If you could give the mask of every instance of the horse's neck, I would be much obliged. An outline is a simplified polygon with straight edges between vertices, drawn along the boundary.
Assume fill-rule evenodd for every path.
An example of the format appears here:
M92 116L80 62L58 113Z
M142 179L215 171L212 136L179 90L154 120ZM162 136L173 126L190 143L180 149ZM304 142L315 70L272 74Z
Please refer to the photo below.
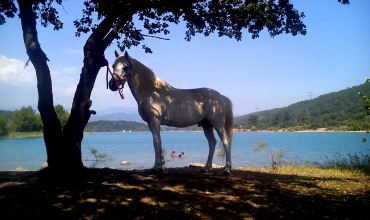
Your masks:
M173 87L163 80L157 77L156 76L153 72L153 71L138 61L137 60L133 60L134 64L134 67L132 71L132 74L128 83L131 91L137 102L138 102L146 97L150 96L156 92L161 93L161 91L168 90L166 91L173 89Z

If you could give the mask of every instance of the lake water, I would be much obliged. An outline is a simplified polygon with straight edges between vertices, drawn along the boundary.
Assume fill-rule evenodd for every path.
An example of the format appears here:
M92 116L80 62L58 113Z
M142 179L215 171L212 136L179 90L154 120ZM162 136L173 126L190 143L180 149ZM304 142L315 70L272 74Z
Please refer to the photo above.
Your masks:
M318 161L323 160L325 156L331 157L338 152L343 155L350 153L369 153L370 146L368 142L362 144L361 140L367 133L340 132L236 132L234 135L232 149L232 163L234 168L244 166L254 167L271 166L269 159L262 153L255 152L251 149L256 146L259 140L266 142L271 149L288 148L287 157L293 160L312 161ZM124 133L104 132L95 132L84 137L82 144L82 154L84 165L88 167L113 167L119 169L136 169L151 168L154 163L154 151L151 132L128 132ZM208 143L203 133L199 132L161 132L163 146L166 152L166 162L165 167L183 167L191 163L200 163L205 164L208 154ZM0 170L15 170L18 166L28 170L38 170L47 159L43 138L25 138L23 139L0 139ZM96 163L93 156L89 150L89 146L97 149L99 153L105 153L113 157L113 160L100 161ZM171 158L170 153L174 150L177 154L184 150L186 158ZM215 152L213 163L219 165L224 165L223 157L216 156ZM121 161L128 161L132 164L122 166ZM219 149L218 143L215 150ZM65 162L68 163L67 157Z

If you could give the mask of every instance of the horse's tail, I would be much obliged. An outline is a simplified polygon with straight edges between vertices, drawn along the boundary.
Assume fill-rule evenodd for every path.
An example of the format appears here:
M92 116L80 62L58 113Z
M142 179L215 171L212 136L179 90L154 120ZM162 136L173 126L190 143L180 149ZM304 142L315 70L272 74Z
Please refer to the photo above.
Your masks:
M229 138L230 142L230 147L231 145L233 133L233 114L232 103L230 99L225 96L222 97L224 98L226 105L226 114L224 128Z

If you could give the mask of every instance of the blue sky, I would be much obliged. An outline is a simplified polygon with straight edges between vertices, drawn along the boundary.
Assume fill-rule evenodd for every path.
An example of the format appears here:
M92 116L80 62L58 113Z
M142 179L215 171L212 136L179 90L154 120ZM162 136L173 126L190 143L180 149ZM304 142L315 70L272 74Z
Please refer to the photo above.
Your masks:
M304 21L307 27L307 36L294 36L283 34L272 39L265 30L253 41L250 35L245 31L241 42L225 37L219 38L216 34L206 37L197 34L190 42L184 40L186 30L184 23L170 26L170 35L164 36L171 39L167 41L147 37L143 42L153 50L154 54L145 54L141 47L128 49L129 54L153 70L155 74L176 88L191 88L208 87L216 90L230 98L234 105L234 114L241 115L261 110L284 107L309 98L310 92L313 98L364 83L364 77L370 77L370 0L352 0L350 5L341 5L335 0L313 0L309 1L291 0L295 7L306 14ZM39 38L42 48L50 60L48 64L51 70L53 84L54 104L62 104L66 109L70 109L82 66L84 44L88 36L84 35L78 38L74 36L75 31L72 21L81 17L82 1L66 1L63 8L57 7L65 27L60 31L53 31L51 27L47 28L38 27ZM38 98L35 71L32 64L23 70L23 65L28 60L23 41L20 20L16 17L0 27L1 38L0 45L0 110L12 110L29 105L37 107ZM105 78L106 68L101 68L91 98L93 102L91 109L98 110L119 106L123 111L137 106L127 86L124 92L126 99L121 100L118 94L106 89ZM106 57L111 65L114 61L114 50L118 50L114 42L105 52Z

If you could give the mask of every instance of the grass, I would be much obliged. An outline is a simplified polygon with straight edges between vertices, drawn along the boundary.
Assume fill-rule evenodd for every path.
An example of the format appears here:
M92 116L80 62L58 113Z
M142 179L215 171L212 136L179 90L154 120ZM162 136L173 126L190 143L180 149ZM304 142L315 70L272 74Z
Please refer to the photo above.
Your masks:
M4 137L11 138L32 138L43 137L43 132L41 131L39 132L11 132Z
M334 154L333 159L329 159L326 155L324 162L320 163L322 164L317 164L318 167L326 169L330 169L328 168L334 169L350 171L356 173L363 173L369 175L370 175L370 155L368 154L361 153L357 154L357 153L352 154L348 153L347 155L343 155L338 152Z
M269 168L256 169L255 171L268 173L268 172L284 176L295 176L310 179L310 183L306 183L316 187L309 187L305 186L303 187L297 186L294 190L300 191L309 194L311 193L318 194L318 188L334 195L350 195L356 192L361 192L368 193L369 184L370 182L370 155L362 153L356 154L349 154L343 155L339 153L335 153L332 160L326 156L324 162L318 163L319 162L312 163L290 164L280 165L277 169Z
M43 137L43 132L41 131L39 132L11 132L3 136L0 136L0 138L36 138ZM84 135L87 135L93 133L91 132L84 132Z

